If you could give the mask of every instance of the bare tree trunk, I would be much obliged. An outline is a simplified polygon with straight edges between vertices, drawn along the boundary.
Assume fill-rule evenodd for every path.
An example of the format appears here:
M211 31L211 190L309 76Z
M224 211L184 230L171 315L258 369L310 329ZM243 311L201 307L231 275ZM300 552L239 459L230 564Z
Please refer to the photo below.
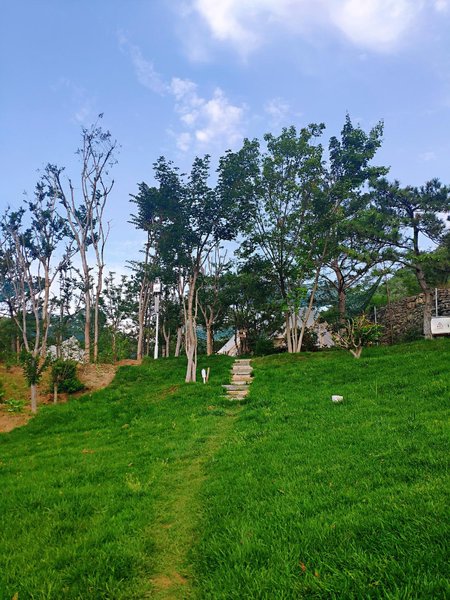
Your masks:
M31 384L30 388L31 392L31 409L33 413L37 413L37 385L35 384Z
M183 326L182 328L181 326L177 328L177 338L175 352L174 356L179 358L182 345L183 333Z
M56 404L57 404L58 394L58 387L56 383L54 384L53 395L53 403Z
M100 299L102 288L103 265L98 266L98 277L95 296L94 309L94 340L93 359L94 363L98 363L98 355L99 351L98 347L99 341L99 307Z
M346 296L345 281L341 269L337 260L333 260L330 265L334 272L336 278L336 282L334 285L337 291L338 295L338 318L340 323L344 323L346 314Z
M164 356L169 358L170 354L170 330L166 331L165 327L165 323L163 321L162 327L162 331L165 342L165 347Z
M285 315L285 329L286 333L287 349L288 353L292 353L293 352L291 335L291 329L290 312L286 310Z
M425 339L431 339L433 338L431 330L432 306L432 293L427 284L425 278L425 274L420 266L416 266L415 268L417 279L424 295L423 318L423 332Z
M307 323L311 314L314 301L315 294L317 290L320 272L323 262L323 258L321 262L316 269L314 284L312 289L308 306L307 310L303 318L302 326L298 342L296 351L301 352L304 335L306 329Z
M185 312L185 347L187 359L188 361L185 382L196 382L197 352L197 340L195 310L194 304L196 295L196 283L198 275L197 271L190 277L189 284L188 300Z
M142 360L143 356L143 344L144 322L144 316L141 310L141 308L139 308L138 321L138 330L137 353L137 358L138 360Z
M91 316L91 299L89 289L85 293L85 317L84 334L85 348L84 355L86 363L90 363L90 338Z
M359 359L362 353L362 346L360 346L355 349L356 350L350 349L350 353L357 359Z
M207 352L207 356L211 356L214 352L214 338L212 326L212 323L208 322L206 324L206 332Z

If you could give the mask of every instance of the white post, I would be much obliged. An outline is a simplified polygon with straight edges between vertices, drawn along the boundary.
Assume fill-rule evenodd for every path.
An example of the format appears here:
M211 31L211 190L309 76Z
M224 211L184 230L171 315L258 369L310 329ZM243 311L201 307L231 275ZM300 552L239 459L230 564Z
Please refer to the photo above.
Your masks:
M156 318L155 333L154 356L155 361L158 357L158 353L159 324L159 306L160 300L161 284L159 280L156 280L153 286L153 290L155 297L155 306Z

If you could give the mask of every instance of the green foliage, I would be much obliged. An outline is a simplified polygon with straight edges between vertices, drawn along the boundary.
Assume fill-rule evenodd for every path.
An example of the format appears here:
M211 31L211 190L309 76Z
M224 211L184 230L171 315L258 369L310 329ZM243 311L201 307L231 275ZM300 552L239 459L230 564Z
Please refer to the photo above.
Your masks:
M44 372L50 363L50 359L47 355L46 359L42 359L38 356L34 356L33 353L22 350L19 358L21 363L24 375L29 386L34 385L39 383Z
M318 351L318 334L311 328L306 327L304 333L302 344L302 350L312 352Z
M22 413L25 405L25 401L21 400L11 399L7 399L4 403L7 408L6 407L7 412L14 413Z
M363 347L372 345L380 339L383 326L372 323L364 314L348 320L338 330L333 333L333 341L338 348L349 350L355 358L359 358Z
M254 354L257 356L262 356L270 354L273 354L275 350L274 347L273 339L265 336L261 336L256 339L254 346Z
M61 392L74 393L83 389L84 389L84 386L77 376L77 361L58 359L51 364L51 381L52 387L56 386L58 391Z
M0 360L5 362L7 361L14 360L15 356L13 348L15 344L14 344L17 333L17 328L14 323L12 319L0 317ZM0 275L0 286L1 284L1 273ZM1 295L0 297L0 304L1 302Z
M3 383L0 379L0 403L4 402L5 392Z

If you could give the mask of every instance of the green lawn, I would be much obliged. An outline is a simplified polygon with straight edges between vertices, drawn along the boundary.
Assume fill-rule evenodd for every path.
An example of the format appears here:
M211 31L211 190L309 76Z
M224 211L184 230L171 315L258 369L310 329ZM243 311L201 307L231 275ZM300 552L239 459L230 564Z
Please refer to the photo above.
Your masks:
M225 356L204 360L213 373L208 386L183 384L184 360L150 361L141 367L122 367L110 388L60 406L45 408L28 426L0 436L0 599L54 599L233 598L237 599L340 598L449 598L446 560L448 529L449 483L447 473L449 437L448 427L450 340L366 350L359 361L341 352L289 356L283 355L254 359L255 379L245 404L231 403L222 398L220 384L227 381L231 360ZM344 394L343 405L331 404L331 394Z

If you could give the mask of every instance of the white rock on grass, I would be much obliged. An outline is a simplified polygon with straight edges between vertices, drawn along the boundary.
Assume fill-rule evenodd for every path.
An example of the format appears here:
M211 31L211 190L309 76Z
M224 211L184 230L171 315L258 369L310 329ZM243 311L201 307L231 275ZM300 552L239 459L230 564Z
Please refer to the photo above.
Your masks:
M332 395L331 399L333 403L339 403L343 402L344 398L343 396L339 395Z

